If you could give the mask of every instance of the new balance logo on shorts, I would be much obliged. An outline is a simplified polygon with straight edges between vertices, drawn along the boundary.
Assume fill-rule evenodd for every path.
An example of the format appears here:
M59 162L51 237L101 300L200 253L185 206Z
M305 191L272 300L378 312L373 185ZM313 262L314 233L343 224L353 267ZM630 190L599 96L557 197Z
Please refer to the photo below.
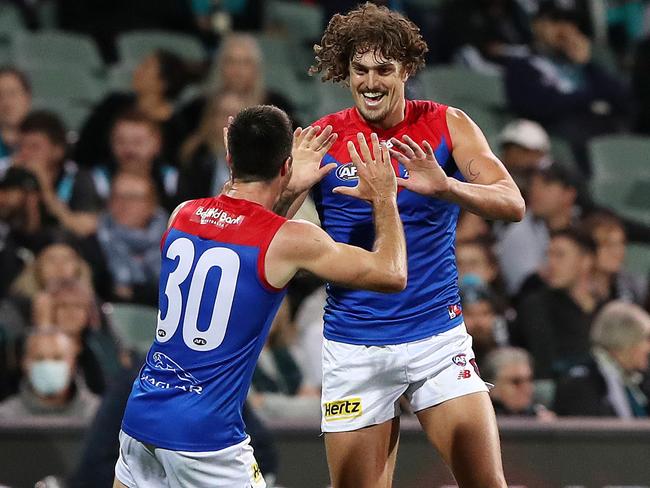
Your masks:
M465 379L467 379L471 377L471 370L465 369L460 371L457 377L458 380Z
M362 415L362 411L361 398L351 398L343 400L339 400L328 402L324 404L324 417L326 421L331 421L356 418Z

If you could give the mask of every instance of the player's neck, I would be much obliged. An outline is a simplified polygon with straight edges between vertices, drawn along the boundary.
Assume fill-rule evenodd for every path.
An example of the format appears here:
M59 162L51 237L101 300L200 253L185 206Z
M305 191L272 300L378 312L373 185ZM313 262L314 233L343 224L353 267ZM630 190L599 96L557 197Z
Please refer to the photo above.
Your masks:
M238 180L234 180L229 189L224 193L228 196L232 198L247 200L258 204L270 210L272 210L279 197L279 191L275 186L274 182L243 182Z

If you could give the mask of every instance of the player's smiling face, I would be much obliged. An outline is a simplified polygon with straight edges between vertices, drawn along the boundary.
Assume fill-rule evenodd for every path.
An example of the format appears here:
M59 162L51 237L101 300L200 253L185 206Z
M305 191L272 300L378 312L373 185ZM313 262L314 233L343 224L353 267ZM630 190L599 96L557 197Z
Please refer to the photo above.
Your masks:
M355 54L350 61L350 85L355 105L365 120L384 129L391 127L402 121L404 113L404 86L408 77L403 68L402 64L395 60L384 58L378 51L370 51Z

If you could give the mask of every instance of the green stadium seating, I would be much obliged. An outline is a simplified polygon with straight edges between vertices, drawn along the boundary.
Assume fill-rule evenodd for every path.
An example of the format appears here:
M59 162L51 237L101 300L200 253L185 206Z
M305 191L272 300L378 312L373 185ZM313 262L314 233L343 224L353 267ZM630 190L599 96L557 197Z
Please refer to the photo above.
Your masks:
M593 169L593 174L590 184L591 194L596 203L608 207L626 217L650 224L650 137L646 137L626 135L610 135L596 138L590 141L588 147Z
M316 91L318 100L313 113L313 118L316 119L325 115L339 111L352 106L353 102L350 90L347 86L339 83L335 84L330 82L321 82L320 79L316 79Z
M594 177L598 178L622 176L630 177L650 175L650 137L627 135L608 135L592 139L588 144L589 154L593 169Z
M479 104L467 102L460 108L478 125L488 140L489 141L496 140L499 134L508 121L512 116L505 111Z
M574 169L578 169L575 162L575 157L571 148L570 144L564 139L560 138L556 136L550 136L551 144L551 153L554 160L569 165Z
M71 72L50 65L42 68L32 67L26 70L32 84L32 89L35 97L44 100L51 100L57 103L63 103L63 101L71 101L77 104L86 104L91 105L98 101L104 93L106 88L105 83L80 69Z
M625 267L630 273L646 277L650 277L650 245L638 244L629 244L626 246Z
M301 42L310 42L320 40L324 27L323 11L320 7L313 5L307 5L296 2L273 0L267 3L265 10L265 25L267 29L279 28L286 33L288 37L294 41Z
M120 343L127 348L142 353L146 353L154 340L157 321L158 310L154 307L144 305L121 303L113 303L104 305L103 310L109 318L110 324Z
M65 124L67 129L74 132L78 132L90 113L91 105L81 102L81 103L66 99L36 99L32 102L35 109L45 109L54 112L59 115Z
M16 64L25 69L50 67L66 72L69 77L75 76L79 71L83 70L98 76L103 74L104 68L103 61L93 40L88 36L52 30L33 33L26 33L15 36L12 45L13 57Z
M189 35L175 32L156 30L134 30L120 34L117 40L117 45L120 59L122 63L131 66L135 66L144 58L157 49L163 49L171 52L189 61L199 62L205 60L205 51L202 45L196 37Z
M505 109L506 104L501 77L476 72L463 67L451 66L442 66L425 69L417 76L422 86L424 98L450 105L463 109L466 104L481 105L487 108Z
M14 5L6 1L0 3L0 36L17 32L24 31L25 29L23 18L18 8Z

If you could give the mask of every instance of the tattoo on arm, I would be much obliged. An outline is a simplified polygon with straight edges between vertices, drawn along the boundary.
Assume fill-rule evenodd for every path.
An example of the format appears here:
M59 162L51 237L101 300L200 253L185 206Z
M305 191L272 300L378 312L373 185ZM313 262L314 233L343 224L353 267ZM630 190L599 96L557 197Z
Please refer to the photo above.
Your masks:
M472 164L476 161L473 157L472 159L470 159L466 166L467 174L469 175L468 178L468 182L472 182L476 180L480 175L480 171L477 170L472 168Z

